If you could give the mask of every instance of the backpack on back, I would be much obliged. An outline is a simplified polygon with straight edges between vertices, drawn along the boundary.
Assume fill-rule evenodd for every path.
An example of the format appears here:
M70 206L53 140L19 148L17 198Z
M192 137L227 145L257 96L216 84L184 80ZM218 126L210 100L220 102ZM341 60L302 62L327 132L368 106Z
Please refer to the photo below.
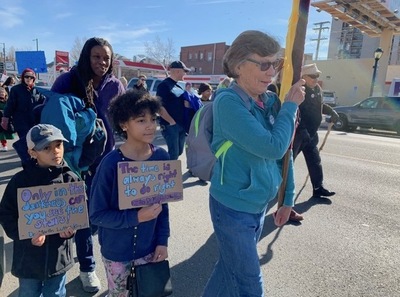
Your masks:
M34 111L35 116L40 123L52 124L61 130L64 137L69 141L64 143L64 158L72 170L79 174L83 171L87 171L89 166L104 152L107 137L107 133L102 120L97 118L96 112L91 108L87 108L84 101L82 99L70 94L61 94L42 88L37 88L41 94L45 96L46 98L43 104L36 107Z
M191 122L189 132L186 141L185 150L186 148L187 167L193 176L195 176L205 181L209 181L211 178L213 167L219 157L224 158L226 153L233 144L231 141L227 140L218 148L217 152L213 153L211 146L213 131L213 103L210 102L197 111ZM239 95L244 102L249 111L251 107L249 96L235 83L232 83L229 88L219 90L218 92L234 92Z

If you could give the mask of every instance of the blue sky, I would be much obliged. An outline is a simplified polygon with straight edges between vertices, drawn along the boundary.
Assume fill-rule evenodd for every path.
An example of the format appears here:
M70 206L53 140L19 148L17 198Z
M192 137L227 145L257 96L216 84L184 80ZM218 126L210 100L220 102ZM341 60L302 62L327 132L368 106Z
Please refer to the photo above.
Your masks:
M261 30L276 37L284 47L292 1L288 0L273 1L267 0L151 0L144 1L124 0L29 0L0 0L1 5L0 16L0 43L5 43L7 52L12 45L16 50L36 50L36 37L38 41L38 47L45 52L47 62L52 62L55 50L70 51L76 38L89 38L95 36L102 37L111 42L115 52L130 58L136 55L145 53L144 42L153 42L158 35L164 43L169 38L173 40L176 49L175 53L178 58L180 47L201 44L220 42L225 42L229 45L240 32L250 29ZM310 40L317 37L317 33L313 29L313 23L331 20L330 15L324 12L318 13L314 7L310 7L309 22L307 33L305 53L315 53L317 43ZM326 57L328 41L322 41L320 45L319 59ZM329 38L329 31L325 31L321 36Z

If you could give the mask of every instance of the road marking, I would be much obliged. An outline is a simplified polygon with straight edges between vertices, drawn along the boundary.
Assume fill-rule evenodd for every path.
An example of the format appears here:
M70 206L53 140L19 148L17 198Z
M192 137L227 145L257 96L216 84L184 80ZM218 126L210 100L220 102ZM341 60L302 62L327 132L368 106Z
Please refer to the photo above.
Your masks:
M391 166L400 167L400 164L396 164L383 162L371 160L348 156L335 154L331 153L323 152L323 154L328 155L339 157L343 157L349 159L361 161L365 161L367 162L379 164L383 165L387 165Z

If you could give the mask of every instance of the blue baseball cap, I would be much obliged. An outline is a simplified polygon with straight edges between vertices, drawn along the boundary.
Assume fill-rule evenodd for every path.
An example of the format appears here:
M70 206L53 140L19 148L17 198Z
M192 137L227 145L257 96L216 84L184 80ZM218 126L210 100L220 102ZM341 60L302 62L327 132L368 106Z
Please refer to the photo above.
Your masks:
M39 124L32 127L28 132L26 138L28 149L34 149L39 151L42 150L53 141L59 140L68 142L62 134L61 130L52 125L46 124Z

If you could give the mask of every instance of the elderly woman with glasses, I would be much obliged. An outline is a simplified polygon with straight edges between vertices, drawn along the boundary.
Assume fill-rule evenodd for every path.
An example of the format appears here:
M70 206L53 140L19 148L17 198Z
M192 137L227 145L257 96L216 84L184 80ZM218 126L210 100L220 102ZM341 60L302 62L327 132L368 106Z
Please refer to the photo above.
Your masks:
M236 38L223 58L224 74L235 79L229 88L219 90L213 104L213 133L212 148L215 152L227 140L233 144L216 162L211 179L209 206L213 225L219 248L219 258L203 293L203 297L231 296L263 296L263 283L257 251L257 243L261 236L266 210L269 202L276 197L281 181L281 160L288 149L295 130L296 113L299 106L304 100L304 79L297 82L289 91L282 106L275 93L266 92L278 65L278 53L280 49L278 42L267 34L257 31L245 31ZM280 227L287 222L294 200L294 188L293 163L291 159L289 168L286 192L283 204L274 215L275 224Z
M3 129L7 129L9 118L13 119L14 128L20 139L13 145L17 152L23 164L30 159L25 137L30 128L35 125L35 120L33 110L35 106L43 102L43 97L38 94L34 88L35 84L36 76L35 72L29 68L23 70L21 77L21 83L12 87L10 93L10 95L4 110L4 115L1 121L1 125Z

